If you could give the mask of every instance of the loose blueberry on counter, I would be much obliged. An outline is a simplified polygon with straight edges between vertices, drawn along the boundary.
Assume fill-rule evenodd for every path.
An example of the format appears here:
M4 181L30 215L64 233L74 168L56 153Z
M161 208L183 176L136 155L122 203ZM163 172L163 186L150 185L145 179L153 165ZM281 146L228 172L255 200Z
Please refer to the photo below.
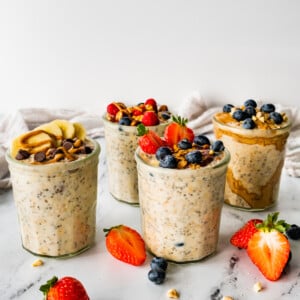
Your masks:
M283 122L283 118L281 114L277 112L271 112L269 116L270 116L270 120L271 119L277 124L281 124Z
M162 158L164 159L159 160L159 166L165 168L173 168L171 169L177 168L177 159L172 155L167 155Z
M151 270L148 273L148 279L156 284L162 284L164 281L166 277L166 272L168 264L168 263L164 258L160 257L153 257L153 258L151 261L150 266Z
M161 146L163 147L159 147L156 152L155 157L156 155L156 159L160 161L161 160L167 155L172 155L172 152L170 148L165 146Z
M185 138L181 140L178 142L178 147L181 149L188 149L192 148L192 143L187 139Z
M251 106L246 106L244 110L247 114L249 117L255 116L256 115L256 111L255 107Z
M212 145L212 150L216 152L223 151L225 148L223 142L220 140L216 140Z
M256 101L252 99L249 99L245 101L244 104L245 107L250 106L256 108L257 106L257 105Z
M248 129L252 129L256 127L254 126L256 126L254 121L250 118L246 118L248 119L245 119L242 125L243 128Z
M195 150L190 152L185 155L185 158L188 163L191 163L200 164L202 160L202 155L200 151L199 150Z
M165 271L160 271L150 270L148 273L148 279L156 284L162 284L164 282L166 275Z
M299 240L300 238L300 227L298 225L294 224L292 225L291 225L289 229L286 232L287 235L290 239L295 240Z
M225 104L223 107L223 112L227 112L227 113L231 112L231 110L234 106L231 104Z
M194 143L199 146L208 145L210 145L210 141L206 136L202 135L197 135L199 136L195 136L194 139Z
M168 266L168 264L167 260L162 257L153 257L153 259L151 261L150 266L152 270L160 271L161 270L166 271Z
M130 126L131 122L131 119L129 117L126 116L122 117L119 121L119 125L121 125Z
M263 104L260 109L261 111L266 113L270 113L275 111L275 106L273 104L269 103L265 104Z
M245 120L248 116L248 114L244 111L240 109L237 109L233 114L232 116L235 120L240 121L241 121Z

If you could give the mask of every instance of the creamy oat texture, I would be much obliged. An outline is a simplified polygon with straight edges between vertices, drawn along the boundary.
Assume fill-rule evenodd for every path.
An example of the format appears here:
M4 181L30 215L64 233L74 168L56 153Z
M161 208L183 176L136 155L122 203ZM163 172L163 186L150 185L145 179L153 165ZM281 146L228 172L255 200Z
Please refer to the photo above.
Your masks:
M136 165L134 157L134 153L138 145L137 126L126 126L116 123L108 121L105 117L103 117L105 133L106 153L108 172L109 186L109 190L113 197L118 200L137 205L139 203L138 190L138 185ZM165 128L167 126L168 122L155 126L147 127L162 136Z
M284 162L285 152L285 146L290 130L290 123L286 121L274 128L264 127L264 123L260 123L256 129L246 129L242 128L239 122L233 120L228 113L218 113L213 117L214 131L216 138L222 140L225 146L229 151L231 155L231 159L228 167L225 191L225 202L230 205L243 209L252 210L262 210L274 205L277 201L280 182L281 173Z
M139 147L136 153L138 175L139 191L142 225L142 233L148 250L155 255L163 257L168 260L176 262L187 262L200 260L216 251L218 240L221 214L224 198L225 176L230 156L227 151L220 153L225 156L220 160L218 164L213 166L209 165L196 169L170 169L158 167L149 164L141 158Z
M8 153L7 156L13 187L13 193L17 209L23 247L27 250L35 254L43 256L59 257L76 254L90 247L94 242L95 235L97 188L97 172L98 158L100 151L100 147L98 143L94 141L90 141L93 145L93 151L85 157L72 162L62 161L50 164L42 164L36 165L13 159Z

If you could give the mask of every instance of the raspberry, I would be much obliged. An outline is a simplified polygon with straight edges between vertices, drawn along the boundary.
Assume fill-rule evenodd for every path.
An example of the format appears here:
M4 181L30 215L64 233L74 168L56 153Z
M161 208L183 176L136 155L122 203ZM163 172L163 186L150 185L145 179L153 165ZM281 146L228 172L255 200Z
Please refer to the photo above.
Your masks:
M119 110L119 109L114 103L110 103L107 107L107 112L111 115L115 116Z

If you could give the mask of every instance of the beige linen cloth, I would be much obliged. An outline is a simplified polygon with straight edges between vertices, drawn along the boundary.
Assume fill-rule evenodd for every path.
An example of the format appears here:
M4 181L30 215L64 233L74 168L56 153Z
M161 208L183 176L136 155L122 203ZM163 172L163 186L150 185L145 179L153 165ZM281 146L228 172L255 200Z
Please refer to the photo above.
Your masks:
M8 168L5 158L5 154L13 138L44 123L50 122L55 119L64 119L73 122L81 122L87 130L87 134L92 138L96 138L104 136L104 131L101 117L104 112L98 114L94 114L84 111L61 109L44 109L34 108L32 109L22 109L0 118L0 189L7 189L11 187ZM183 117L188 118L190 127L194 130L196 134L203 134L213 137L213 128L211 120L213 114L222 110L222 105L217 105L203 98L198 93L194 93L183 101L182 105L178 107L177 114ZM299 108L276 105L277 111L285 111L290 117L293 123L290 136L287 145L286 158L284 166L290 176L296 177L300 177L300 113Z

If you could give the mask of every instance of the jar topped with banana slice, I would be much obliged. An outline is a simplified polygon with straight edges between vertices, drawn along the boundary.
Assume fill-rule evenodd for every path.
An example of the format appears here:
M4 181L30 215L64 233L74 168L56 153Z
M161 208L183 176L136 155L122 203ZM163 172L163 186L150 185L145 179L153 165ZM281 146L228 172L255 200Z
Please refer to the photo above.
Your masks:
M94 244L96 217L97 186L98 163L100 151L100 146L96 141L87 137L85 128L80 123L73 123L66 120L55 120L38 127L17 137L12 141L11 146L6 155L10 171L14 198L16 205L21 234L23 248L36 255L54 257L60 257L74 255L87 249Z

